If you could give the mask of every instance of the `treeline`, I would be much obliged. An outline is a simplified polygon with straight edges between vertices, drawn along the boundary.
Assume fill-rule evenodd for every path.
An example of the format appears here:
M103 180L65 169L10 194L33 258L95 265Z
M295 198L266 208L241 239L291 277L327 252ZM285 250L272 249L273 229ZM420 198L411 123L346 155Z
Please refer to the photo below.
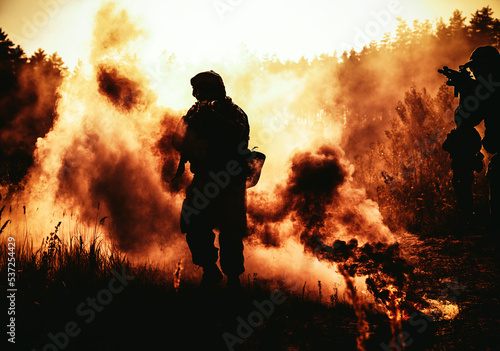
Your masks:
M48 56L41 48L29 58L21 47L13 43L5 32L0 29L0 184L15 188L24 177L28 169L33 163L33 155L37 139L44 136L52 127L56 117L55 110L56 102L58 97L57 90L67 70L62 60L57 53Z

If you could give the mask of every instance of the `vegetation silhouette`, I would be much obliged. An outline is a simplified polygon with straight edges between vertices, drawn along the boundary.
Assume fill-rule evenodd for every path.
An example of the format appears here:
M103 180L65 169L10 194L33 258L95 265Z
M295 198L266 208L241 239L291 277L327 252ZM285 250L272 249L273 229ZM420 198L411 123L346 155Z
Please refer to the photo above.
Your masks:
M67 69L58 54L47 55L44 50L39 49L28 58L22 48L11 41L5 32L0 29L0 184L9 186L14 190L26 174L28 169L33 163L33 155L37 139L44 136L52 127L56 118L55 105L58 98L57 89L62 82Z

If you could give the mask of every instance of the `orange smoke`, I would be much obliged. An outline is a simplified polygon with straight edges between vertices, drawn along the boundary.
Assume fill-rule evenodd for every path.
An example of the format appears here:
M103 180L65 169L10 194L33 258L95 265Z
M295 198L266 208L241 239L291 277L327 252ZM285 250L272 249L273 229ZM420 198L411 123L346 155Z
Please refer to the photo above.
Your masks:
M61 218L70 213L77 220L67 234L72 235L77 228L83 228L84 233L89 232L99 218L110 217L103 229L111 243L126 252L137 253L159 244L172 243L178 239L176 219L181 198L176 193L166 191L161 171L165 164L176 164L178 156L174 151L163 148L159 142L164 132L175 124L180 114L156 105L156 94L148 88L148 81L130 55L131 45L140 33L124 11L117 11L112 4L107 4L98 12L92 52L92 67L78 67L62 84L59 91L60 97L57 103L57 118L51 131L36 143L35 164L26 178L24 192L16 194L12 204L25 204L30 223L35 223L44 235L52 225L46 219Z
M90 231L101 217L109 217L102 229L108 242L134 257L149 257L173 265L187 255L187 248L179 230L179 221L182 193L190 177L188 172L178 181L169 184L164 181L173 177L179 156L171 146L170 136L183 112L158 106L156 92L151 89L140 58L136 57L134 49L138 39L145 40L143 31L130 19L126 12L117 10L112 4L107 4L97 13L90 67L80 66L62 84L57 105L58 116L51 131L36 143L35 164L25 181L25 190L13 199L12 204L25 204L30 221L40 227L39 239L54 225L46 219L56 221L70 211L79 224L69 228L69 236L80 227ZM364 190L355 186L352 179L354 168L338 145L342 136L342 117L321 106L315 95L318 91L305 91L312 85L301 72L266 72L254 76L252 62L243 61L244 65L233 68L209 67L219 71L233 92L240 93L242 104L235 94L235 101L249 114L251 129L250 147L255 142L267 156L260 183L248 192L248 215L251 235L245 241L246 270L266 279L284 281L292 290L314 285L321 280L324 294L328 296L339 286L341 295L346 283L357 289L359 296L351 296L352 303L363 304L367 290L374 294L383 289L381 275L403 290L408 267L400 257L395 235L385 226L376 203L368 199ZM349 276L335 270L341 262ZM189 84L187 80L177 82L178 87ZM314 74L314 81L319 80L319 74ZM190 67L196 74L199 68Z

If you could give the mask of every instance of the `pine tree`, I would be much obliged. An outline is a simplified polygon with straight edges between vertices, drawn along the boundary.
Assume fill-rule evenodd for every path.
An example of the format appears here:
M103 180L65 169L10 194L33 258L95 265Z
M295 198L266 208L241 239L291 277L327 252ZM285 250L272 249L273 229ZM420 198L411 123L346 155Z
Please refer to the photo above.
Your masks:
M493 19L493 10L488 6L481 9L482 10L477 10L472 16L470 22L469 31L469 35L471 39L480 45L485 45L494 44L495 40L496 40L494 31L498 28L498 19Z
M26 57L24 52L19 45L16 46L8 37L6 33L0 28L0 97L4 96L15 88L16 76L19 72L20 67L26 62ZM1 120L0 125L1 127Z

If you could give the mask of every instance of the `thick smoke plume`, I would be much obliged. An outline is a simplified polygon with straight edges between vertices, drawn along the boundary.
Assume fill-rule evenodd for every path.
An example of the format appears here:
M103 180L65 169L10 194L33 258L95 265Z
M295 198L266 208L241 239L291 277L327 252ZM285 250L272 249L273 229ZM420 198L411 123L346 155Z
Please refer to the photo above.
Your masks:
M309 151L296 153L292 158L286 185L278 185L271 196L274 201L261 198L259 202L252 204L249 212L255 228L259 228L253 235L260 238L261 243L272 248L268 251L273 253L282 246L286 246L289 240L300 242L303 249L302 256L312 256L322 263L333 263L332 272L337 271L343 279L348 299L354 307L358 322L359 336L357 340L358 350L364 350L364 345L369 336L369 326L364 309L365 302L356 285L356 278L363 280L367 289L379 304L386 307L386 311L391 317L394 336L400 331L402 310L400 306L405 296L409 278L414 269L403 258L399 245L378 216L371 218L369 214L378 214L377 205L366 199L362 192L357 192L352 185L352 168L345 159L342 150L335 146L326 144ZM282 232L285 219L291 222L284 235ZM284 280L289 282L297 279L292 273ZM327 279L326 284L332 284L331 279ZM278 224L273 227L270 223Z
M352 176L353 168L345 158L342 150L337 145L325 144L311 151L299 152L292 157L288 177L283 185L277 185L273 193L256 195L256 201L250 201L249 210L249 217L255 230L253 234L260 237L261 242L266 245L279 246L280 242L277 238L287 238L286 234L279 233L278 225L288 219L296 229L297 238L309 250L314 250L318 245L319 241L333 242L336 238L350 238L355 237L364 242L380 241L385 242L392 240L392 234L384 225L375 203L367 199L362 189L354 189L352 182ZM276 231L269 233L274 222Z
M120 74L115 67L110 67L112 68L100 66L97 73L97 79L99 86L99 93L107 97L110 102L118 109L124 110L126 113L134 107L141 103L143 96L141 89L138 83L135 82Z
M80 67L61 85L57 107L58 117L51 132L37 142L35 156L36 163L26 180L25 191L19 194L14 203L26 204L27 217L46 233L51 224L46 219L71 214L70 218L77 218L78 223L70 232L82 226L92 232L101 218L109 217L100 231L105 231L111 243L124 252L138 253L157 245L174 245L179 237L176 219L181 198L174 192L165 191L166 186L162 178L162 168L173 169L179 158L173 149L162 147L161 136L173 127L181 114L156 106L156 94L148 88L148 81L128 51L134 39L138 39L141 32L124 11L119 11L111 4L107 4L98 12L92 54L92 69L89 73L85 67Z

